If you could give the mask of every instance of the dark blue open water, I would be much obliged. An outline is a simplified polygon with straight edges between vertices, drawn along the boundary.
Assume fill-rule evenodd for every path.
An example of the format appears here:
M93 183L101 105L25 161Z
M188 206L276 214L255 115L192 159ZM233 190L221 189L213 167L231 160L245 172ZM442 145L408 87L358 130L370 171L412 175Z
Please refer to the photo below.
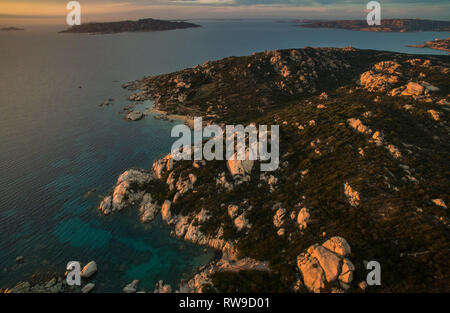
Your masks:
M93 280L97 283L96 291L120 291L123 285L133 279L140 279L142 288L150 290L159 278L176 286L179 280L210 260L212 252L204 253L202 248L170 237L168 228L159 220L148 226L138 222L136 209L129 209L122 213L106 217L100 215L96 209L101 196L109 191L120 173L132 166L149 167L154 159L168 152L173 141L170 137L172 123L149 118L133 123L126 122L117 113L126 103L127 91L120 89L120 84L148 75L170 72L210 60L233 55L246 55L256 51L307 46L350 46L414 53L444 54L443 52L405 47L406 44L415 44L436 38L446 38L450 33L372 33L325 29L302 29L287 23L275 23L271 21L198 21L205 27L192 29L150 33L129 33L110 35L87 35L57 34L65 25L55 28L30 28L24 32L0 32L0 287L8 287L38 271L63 271L69 260L85 261L96 260L100 270ZM110 107L99 107L100 103L111 97L116 100ZM14 262L18 255L25 256L25 262L19 265ZM85 199L85 193L96 187L94 195Z

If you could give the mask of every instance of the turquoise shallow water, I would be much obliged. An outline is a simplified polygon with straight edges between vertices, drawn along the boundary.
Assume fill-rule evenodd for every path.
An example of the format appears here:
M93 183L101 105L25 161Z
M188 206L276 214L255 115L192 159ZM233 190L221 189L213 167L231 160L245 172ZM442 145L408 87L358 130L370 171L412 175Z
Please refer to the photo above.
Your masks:
M119 34L102 36L59 34L55 32L66 27L30 29L24 32L0 32L0 211L0 287L7 287L37 271L62 271L69 260L85 261L96 260L100 270L93 280L97 283L96 291L120 291L123 285L133 279L140 279L142 288L149 290L158 279L174 284L211 259L213 252L204 253L202 248L170 237L168 229L159 219L150 225L142 225L137 220L137 209L131 208L122 213L106 217L99 214L96 208L102 196L109 191L120 173L132 166L150 167L154 159L168 152L173 141L169 136L173 123L148 118L135 123L125 122L118 113L126 104L127 91L120 88L120 84L149 75L170 72L210 60L233 55L246 55L256 51L307 46L349 46L398 51L402 52L444 54L434 50L407 48L405 44L416 44L439 37L448 37L449 33L364 33L340 30L298 28L286 23L275 23L271 21L239 21L229 22L199 21L205 27L165 32ZM116 100L108 107L99 107L100 103L111 97ZM17 255L25 256L25 262L19 265L14 262ZM86 193L93 188L97 189L90 198L85 198Z

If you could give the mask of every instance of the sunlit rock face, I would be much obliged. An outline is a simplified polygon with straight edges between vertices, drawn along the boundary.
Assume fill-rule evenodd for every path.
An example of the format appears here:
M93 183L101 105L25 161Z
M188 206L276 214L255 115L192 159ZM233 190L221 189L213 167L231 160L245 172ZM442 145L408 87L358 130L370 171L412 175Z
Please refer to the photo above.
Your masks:
M351 248L343 237L333 237L321 245L316 244L309 247L305 253L300 254L297 258L297 265L301 274L304 286L311 292L317 293L322 291L328 283L344 290L348 289L353 279L354 266L347 257L351 252Z
M238 160L237 157L237 151L233 156L233 158L227 161L227 166L232 176L239 175L244 176L251 173L254 164L254 160L249 160L249 151L247 150L245 154L245 160Z
M140 201L144 195L144 191L140 189L154 179L153 173L148 171L137 169L130 169L121 174L118 179L111 195L106 196L100 204L99 209L102 213L106 215L116 211L120 211L125 207L133 203Z

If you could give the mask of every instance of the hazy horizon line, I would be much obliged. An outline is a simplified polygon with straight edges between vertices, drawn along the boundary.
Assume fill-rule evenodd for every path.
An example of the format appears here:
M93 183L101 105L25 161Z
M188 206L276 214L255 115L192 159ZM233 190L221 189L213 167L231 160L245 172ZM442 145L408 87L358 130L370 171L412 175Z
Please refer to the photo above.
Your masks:
M356 4L339 4L335 3L316 5L309 4L299 5L274 4L268 5L257 4L233 6L219 5L213 6L191 5L174 4L170 5L156 5L151 2L136 4L132 2L97 2L85 3L81 1L82 23L95 22L103 22L127 20L135 20L143 18L150 18L170 20L203 20L226 19L323 19L331 20L354 19L365 19L367 14L366 3ZM43 25L48 24L64 24L69 11L66 7L66 2L57 4L45 2L39 3L31 3L27 0L15 2L8 0L0 0L0 24L27 24L34 23ZM435 3L403 5L392 3L382 4L381 17L385 19L392 18L414 18L449 21L450 17L450 4Z
M298 20L366 20L363 18L359 18L352 16L336 18L337 17L316 17L300 16L296 17L290 16L258 16L236 17L213 17L215 16L207 17L191 17L187 18L171 17L156 17L152 16L130 17L106 17L85 19L84 24L89 23L102 22L133 21L141 19L153 18L154 19L175 21L178 20L190 21L227 20L270 20L284 22L288 22ZM6 20L0 20L0 26L3 27L8 26L8 27L28 25L33 21L36 23L31 23L32 25L39 26L47 26L60 24L67 27L65 16L56 15L52 16L42 15L31 16L25 15L12 15L0 14L0 17ZM416 19L442 21L450 21L450 19L413 17L386 17L385 20L392 19ZM10 19L9 23L5 21Z

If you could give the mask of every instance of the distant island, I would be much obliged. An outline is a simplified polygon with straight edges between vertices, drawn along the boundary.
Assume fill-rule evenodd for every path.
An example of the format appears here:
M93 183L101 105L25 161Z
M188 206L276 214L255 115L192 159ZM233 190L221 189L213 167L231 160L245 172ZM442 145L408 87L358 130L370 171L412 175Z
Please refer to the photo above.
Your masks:
M23 28L11 27L3 27L5 28L0 28L0 31L24 31L24 29Z
M171 21L148 18L149 19L142 19L135 21L104 22L100 23L95 22L93 23L88 23L80 25L75 25L66 30L60 32L62 33L80 33L103 34L109 34L125 32L140 32L159 31L200 27L200 25L181 21Z
M432 41L428 41L423 44L413 45L406 45L409 47L424 48L428 48L437 50L441 50L445 51L450 52L450 36L449 38L443 39L436 39Z
M346 29L360 31L385 32L407 32L430 31L441 31L446 32L450 31L450 21L439 21L420 19L382 19L381 25L369 26L366 20L346 20L324 21L315 21L307 22L298 26L310 28L331 28Z

